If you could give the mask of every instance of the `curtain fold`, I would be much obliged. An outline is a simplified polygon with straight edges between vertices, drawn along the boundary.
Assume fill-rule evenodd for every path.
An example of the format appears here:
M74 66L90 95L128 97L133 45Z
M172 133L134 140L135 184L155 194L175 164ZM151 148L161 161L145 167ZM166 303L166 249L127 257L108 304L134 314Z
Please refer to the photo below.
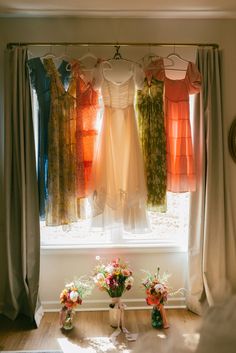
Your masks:
M3 313L11 319L15 319L19 313L27 315L38 326L42 312L38 296L40 256L40 240L39 217L38 194L36 170L34 136L33 127L30 88L28 74L26 68L27 52L27 48L15 48L6 51L5 60L6 67L5 82L5 164L4 168L5 172L4 178L5 188L5 239L6 261L4 270L6 277L4 303Z
M189 265L189 294L187 298L187 304L189 309L200 314L203 308L202 303L207 302L210 306L214 304L219 287L219 283L224 283L227 278L226 269L228 259L226 255L226 226L225 222L226 212L225 187L225 170L224 151L223 128L221 86L220 55L218 49L208 48L199 48L197 52L197 65L202 75L202 89L199 95L195 97L195 107L193 127L193 139L197 176L197 191L191 195L190 208L189 251L188 255Z

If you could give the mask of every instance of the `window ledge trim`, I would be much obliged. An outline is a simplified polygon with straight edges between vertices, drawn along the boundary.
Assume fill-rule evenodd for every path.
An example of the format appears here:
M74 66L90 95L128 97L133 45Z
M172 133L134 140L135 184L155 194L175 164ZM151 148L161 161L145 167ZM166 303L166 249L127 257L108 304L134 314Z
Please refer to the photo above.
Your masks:
M181 245L177 243L172 242L168 243L152 243L144 244L140 243L140 244L135 243L135 244L130 243L120 244L93 244L71 245L41 245L40 249L41 255L62 254L92 254L99 255L97 254L107 253L108 250L113 252L115 251L121 253L152 253L187 252L186 246Z

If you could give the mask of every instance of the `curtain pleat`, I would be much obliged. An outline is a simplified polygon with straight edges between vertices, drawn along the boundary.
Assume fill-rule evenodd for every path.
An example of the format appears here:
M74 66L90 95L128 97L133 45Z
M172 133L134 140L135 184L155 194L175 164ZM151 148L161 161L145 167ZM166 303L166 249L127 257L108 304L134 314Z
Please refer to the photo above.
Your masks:
M189 251L189 294L187 300L187 304L189 309L197 313L201 313L203 308L202 303L207 302L209 306L215 304L220 287L227 279L226 269L228 258L227 260L225 244L227 236L225 218L226 214L225 195L224 145L221 88L220 54L217 49L209 48L199 48L197 52L197 65L202 75L203 79L201 94L195 97L195 107L193 127L193 139L197 176L197 191L191 195L190 208Z
M5 164L4 168L5 172L4 178L5 186L5 233L6 261L4 270L6 275L3 313L9 318L14 319L21 313L29 317L37 326L40 322L41 310L38 294L39 282L40 250L40 240L39 217L38 194L36 171L35 150L31 103L30 88L28 74L26 68L27 52L26 48L15 48L6 51L5 60L6 67L5 78Z

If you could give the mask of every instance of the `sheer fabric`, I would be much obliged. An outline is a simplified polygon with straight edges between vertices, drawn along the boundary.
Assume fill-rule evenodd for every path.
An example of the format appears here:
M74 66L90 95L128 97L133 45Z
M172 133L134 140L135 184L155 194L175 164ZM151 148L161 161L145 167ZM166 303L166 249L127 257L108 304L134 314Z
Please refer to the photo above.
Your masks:
M98 100L99 96L98 91L94 88L95 82L94 83L95 78L92 71L92 76L91 80L88 79L81 69L78 62L74 61L71 66L73 73L76 78L76 163L77 185L77 194L80 199L88 196L89 186L89 180L90 182L92 164L94 157L94 151L97 135L97 116L99 105ZM95 66L94 70L96 70Z
M173 192L179 192L196 191L196 180L192 142L190 120L189 94L199 93L201 85L201 76L195 64L191 62L188 63L185 78L175 80L168 78L165 74L164 64L162 59L157 61L157 66L161 67L157 72L157 78L164 81L165 89L165 118L166 128L167 150L167 190Z
M147 229L148 225L145 208L147 195L142 154L139 142L134 107L135 83L135 77L133 72L128 80L119 84L106 79L103 75L100 64L101 81L101 89L104 106L104 114L95 157L92 169L91 188L92 195L91 200L93 215L92 226L99 227L109 227L122 225L126 231L138 232Z
M70 223L77 220L77 207L76 184L76 167L75 132L76 125L75 112L75 89L76 77L72 76L67 91L64 87L52 58L44 59L45 67L51 79L51 113L48 128L48 137L49 141L48 152L48 197L46 213L46 225L61 225Z
M147 73L142 90L138 90L137 95L138 125L141 144L143 155L146 174L147 190L147 207L151 210L165 212L166 210L166 192L167 184L166 161L166 142L164 122L163 99L163 82L156 79L151 74Z

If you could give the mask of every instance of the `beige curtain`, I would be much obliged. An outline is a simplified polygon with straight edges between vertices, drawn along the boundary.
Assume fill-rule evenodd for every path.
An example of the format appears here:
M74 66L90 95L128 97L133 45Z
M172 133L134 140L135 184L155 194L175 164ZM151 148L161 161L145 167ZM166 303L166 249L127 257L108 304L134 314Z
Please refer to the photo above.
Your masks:
M202 305L205 301L210 306L214 304L220 283L224 284L227 279L227 275L226 268L229 260L226 255L226 242L227 236L226 227L225 176L224 153L223 126L222 110L221 89L220 54L217 49L209 48L199 48L197 54L197 64L203 78L202 89L200 94L196 98L195 110L193 127L197 177L197 191L191 195L190 216L189 243L189 294L187 298L187 304L189 309L197 313L202 313Z
M4 271L6 276L5 285L5 291L3 313L9 318L14 319L21 313L29 317L33 323L39 324L41 315L41 308L38 298L39 276L40 244L38 193L36 174L35 154L30 89L28 76L26 68L27 52L26 48L15 48L6 51L5 62L6 67L5 76L5 173L4 179L5 185L5 253L6 259Z

